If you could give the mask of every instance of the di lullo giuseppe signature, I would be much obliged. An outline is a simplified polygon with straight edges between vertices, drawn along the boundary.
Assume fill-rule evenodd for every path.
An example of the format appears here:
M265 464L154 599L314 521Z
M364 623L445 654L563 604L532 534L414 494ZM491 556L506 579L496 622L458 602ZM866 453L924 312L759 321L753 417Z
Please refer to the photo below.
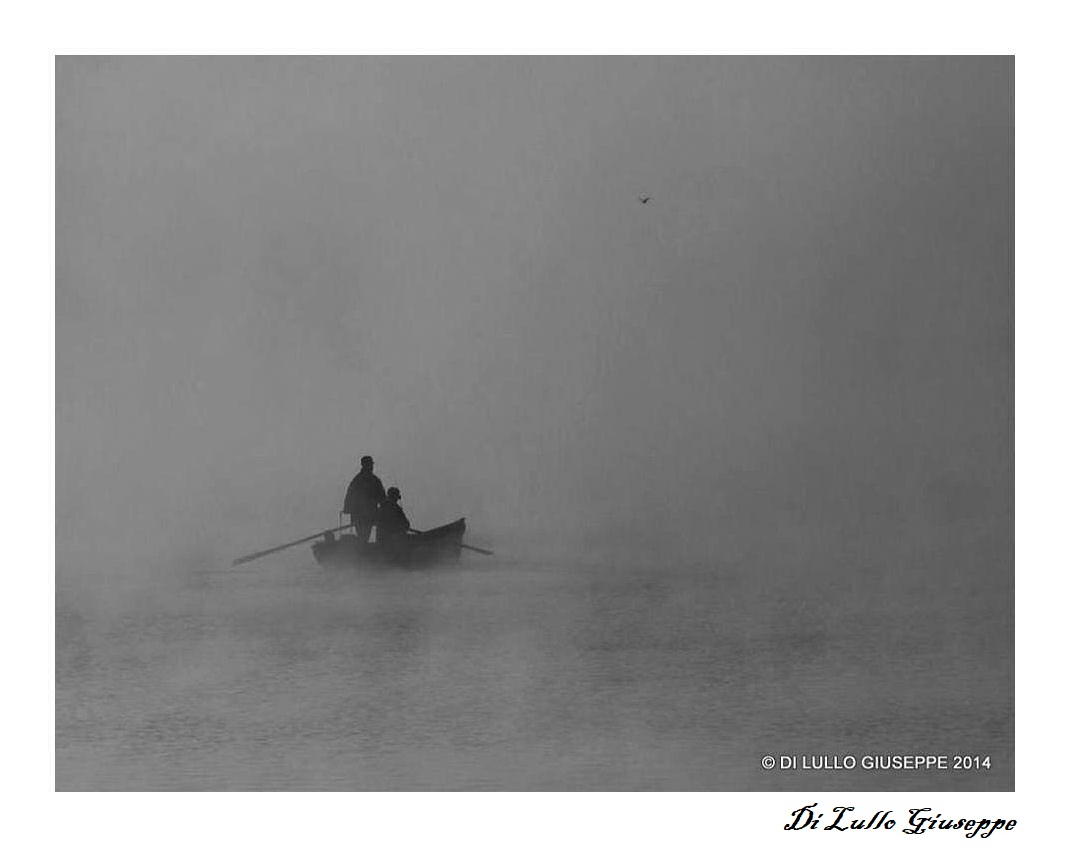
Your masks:
M899 754L831 755L779 755L779 761L774 756L766 756L762 763L764 769L770 770L778 766L782 770L853 770L860 766L862 770L988 770L992 768L991 755L973 755L921 754L905 755Z
M828 824L821 825L826 813L817 811L817 802L793 810L791 821L783 826L785 830L812 830L841 831L864 830L893 830L898 826L891 810L879 810L870 815L856 815L854 806L832 806ZM931 807L909 809L910 818L900 831L906 834L924 834L931 831L960 831L968 838L988 838L998 830L1011 831L1018 825L1016 819L963 818L944 817L940 812L934 813Z

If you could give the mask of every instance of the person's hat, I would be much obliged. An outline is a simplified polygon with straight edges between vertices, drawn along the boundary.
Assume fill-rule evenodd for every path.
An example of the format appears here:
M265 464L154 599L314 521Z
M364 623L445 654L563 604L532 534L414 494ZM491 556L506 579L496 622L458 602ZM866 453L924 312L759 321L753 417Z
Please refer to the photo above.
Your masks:
M369 455L363 455L360 461L361 466L365 466L373 464L373 458Z

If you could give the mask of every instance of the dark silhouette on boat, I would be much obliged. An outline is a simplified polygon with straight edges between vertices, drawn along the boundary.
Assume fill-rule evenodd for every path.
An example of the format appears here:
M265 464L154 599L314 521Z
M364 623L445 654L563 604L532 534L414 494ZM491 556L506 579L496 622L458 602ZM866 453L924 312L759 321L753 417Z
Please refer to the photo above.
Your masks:
M368 541L380 507L387 501L387 495L381 480L374 473L374 458L365 454L360 461L361 469L348 486L344 499L343 513L350 515L355 533L363 543Z
M317 562L326 567L349 568L367 566L423 566L456 560L461 553L466 525L465 518L430 530L395 537L387 543L364 541L355 534L336 534L332 531L325 532L320 540L313 544L312 551Z
M427 531L412 530L409 520L400 504L400 490L394 485L384 492L381 480L373 474L374 460L368 455L361 459L361 471L349 485L340 519L349 514L350 522L312 535L239 557L232 562L232 566L238 566L310 541L315 560L326 568L350 568L371 566L406 567L424 566L458 559L463 548L488 556L494 551L462 543L467 526L464 518ZM374 526L377 539L373 543L369 537Z

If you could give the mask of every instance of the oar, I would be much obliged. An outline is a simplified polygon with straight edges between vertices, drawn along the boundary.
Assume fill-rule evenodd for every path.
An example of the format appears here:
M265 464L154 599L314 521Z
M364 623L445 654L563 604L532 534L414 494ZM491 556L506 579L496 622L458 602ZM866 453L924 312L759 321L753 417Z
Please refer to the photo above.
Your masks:
M232 567L243 564L268 555L300 544L309 542L330 532L337 532L349 528L353 524L346 524L335 528L319 532L315 534L268 549L260 551L237 558L232 563Z
M486 549L470 545L463 543L459 544L462 548L470 550L487 556L494 555L493 551Z
M486 555L494 555L493 551L486 549L470 545L464 543L460 543L459 546L466 549ZM408 531L421 536L425 532L411 528Z

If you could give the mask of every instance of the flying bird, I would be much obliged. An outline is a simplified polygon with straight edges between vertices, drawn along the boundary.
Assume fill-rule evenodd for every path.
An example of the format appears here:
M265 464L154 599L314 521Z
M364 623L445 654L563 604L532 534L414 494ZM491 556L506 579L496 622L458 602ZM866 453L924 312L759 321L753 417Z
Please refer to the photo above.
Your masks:
M647 204L651 198L649 197L651 196L640 196L639 199L642 204Z

